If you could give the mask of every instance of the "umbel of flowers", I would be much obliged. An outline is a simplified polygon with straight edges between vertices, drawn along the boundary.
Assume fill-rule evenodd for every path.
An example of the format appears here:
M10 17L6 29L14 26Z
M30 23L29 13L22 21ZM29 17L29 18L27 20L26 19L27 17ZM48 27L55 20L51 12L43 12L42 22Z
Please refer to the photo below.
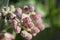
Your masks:
M32 40L32 37L37 35L40 31L43 31L45 28L44 24L42 22L41 14L37 12L35 12L35 9L33 5L29 5L29 6L23 6L22 8L16 8L13 5L10 5L9 7L4 7L0 10L0 13L1 15L0 15L0 21L1 19L5 19L6 21L5 22L6 22L5 26L8 26L6 27L8 30L9 26L12 26L14 30L15 33L20 33L21 36L24 37L26 40ZM13 35L7 32L4 32L3 35L0 35L0 40L15 40L15 37ZM0 24L1 25L1 24ZM2 26L1 27L2 27Z

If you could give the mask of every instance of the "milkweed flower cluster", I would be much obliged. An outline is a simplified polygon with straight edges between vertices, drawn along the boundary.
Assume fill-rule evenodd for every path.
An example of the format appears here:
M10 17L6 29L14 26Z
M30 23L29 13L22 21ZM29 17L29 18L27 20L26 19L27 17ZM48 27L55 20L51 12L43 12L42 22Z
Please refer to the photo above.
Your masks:
M22 8L15 8L13 5L11 5L9 7L4 7L1 10L0 14L3 14L0 16L2 20L2 15L4 18L5 19L10 22L9 23L10 23L9 26L13 26L13 28L15 33L20 33L22 37L24 37L26 40L31 40L33 36L36 36L40 31L43 31L45 28L44 24L43 25L42 18L41 18L41 14L40 13L35 12L35 9L33 5L30 5L30 6L24 6ZM15 37L11 34L7 32L4 33L4 39L2 39L3 37L0 37L0 40L3 40L6 39L6 40L15 40ZM10 25L10 24L12 24ZM8 24L7 25L8 25Z

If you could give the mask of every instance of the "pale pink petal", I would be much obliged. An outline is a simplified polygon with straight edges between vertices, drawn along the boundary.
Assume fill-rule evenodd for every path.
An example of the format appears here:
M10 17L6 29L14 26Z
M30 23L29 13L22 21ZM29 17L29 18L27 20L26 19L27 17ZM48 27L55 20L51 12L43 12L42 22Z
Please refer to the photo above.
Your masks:
M17 21L14 19L15 20L11 20L14 27L18 26L17 25Z
M29 28L33 29L31 28L35 27L33 23L31 22L27 24Z
M22 20L26 23L32 22L30 21L32 20L28 17L27 17Z
M5 33L4 35L7 40L15 40L14 36L13 35L9 33Z
M35 9L33 5L30 5L29 8L30 12L34 11Z
M44 24L43 24L39 22L37 24L38 27L41 31L45 29L45 28Z
M20 8L16 8L16 10L17 14L20 19L22 18L22 9Z
M23 10L27 10L28 8L29 7L25 5L23 8Z
M10 16L11 20L12 19L17 16L13 13L11 13Z
M28 32L28 36L24 37L28 40L31 40L32 39L32 35L29 33Z
M28 34L28 32L24 30L21 32L21 36L23 36L25 38Z
M14 28L14 30L16 33L20 33L21 29L22 28L18 26Z
M40 19L41 17L40 18L39 14L35 14L34 16L33 14L33 19L36 20Z
M36 27L35 26L32 30L33 33L39 33L41 31Z

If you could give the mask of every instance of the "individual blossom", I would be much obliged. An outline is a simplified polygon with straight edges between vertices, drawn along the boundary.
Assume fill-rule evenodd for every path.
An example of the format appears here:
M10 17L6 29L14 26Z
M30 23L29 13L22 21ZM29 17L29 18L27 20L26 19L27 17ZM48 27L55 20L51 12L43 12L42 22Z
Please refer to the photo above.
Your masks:
M22 9L23 11L23 13L28 14L29 12L29 7L25 5L24 5Z
M33 19L36 20L40 19L41 17L41 15L37 13L34 15L33 14Z
M32 12L35 10L34 6L32 5L29 6L29 11Z
M4 33L5 39L8 40L15 40L15 38L12 34L8 33Z
M31 31L32 35L35 36L37 35L38 32L39 34L40 30L36 27L34 27Z
M15 28L17 26L18 22L14 19L15 20L11 20L12 22L12 24Z
M21 20L22 16L22 9L20 8L16 8L16 13L17 15Z
M15 8L14 5L10 5L9 8L10 6L10 13L15 12Z
M31 40L32 38L32 36L29 32L28 34L25 38L28 40Z
M29 17L29 15L24 13L22 15L22 19L27 18L25 17Z
M22 31L21 32L21 36L23 36L25 38L27 36L28 32L24 30Z
M27 17L22 20L26 23L32 22L30 21L32 20L28 17Z
M9 13L11 14L9 15L11 20L15 18L17 16L13 13Z
M30 40L32 39L32 35L26 31L25 30L21 32L21 37L22 35L25 39Z
M34 22L31 22L27 24L29 28L33 29L32 28L36 26L32 23Z
M4 16L8 14L6 6L5 8L4 6L1 10L2 13L4 13Z
M37 24L38 28L42 31L45 29L45 25L39 22Z
M20 33L21 29L21 27L17 26L15 27L14 28L14 32L19 33Z
M24 5L23 8L23 10L28 10L28 6Z

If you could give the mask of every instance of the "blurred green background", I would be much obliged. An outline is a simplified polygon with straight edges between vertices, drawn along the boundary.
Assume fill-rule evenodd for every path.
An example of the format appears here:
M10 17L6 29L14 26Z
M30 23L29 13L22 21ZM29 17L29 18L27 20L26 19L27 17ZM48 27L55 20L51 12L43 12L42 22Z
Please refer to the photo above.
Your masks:
M60 40L60 0L9 0L9 5L12 4L16 6L14 7L21 7L25 5L34 5L36 9L36 11L41 13L42 15L43 22L46 28L45 30L41 32L35 37L34 36L32 40ZM0 7L8 5L7 4L7 0L0 0ZM22 38L20 34L17 34L16 36L16 40L25 40L23 37ZM11 33L12 32L12 28L11 28L6 31ZM1 25L1 24L0 23L0 25Z

